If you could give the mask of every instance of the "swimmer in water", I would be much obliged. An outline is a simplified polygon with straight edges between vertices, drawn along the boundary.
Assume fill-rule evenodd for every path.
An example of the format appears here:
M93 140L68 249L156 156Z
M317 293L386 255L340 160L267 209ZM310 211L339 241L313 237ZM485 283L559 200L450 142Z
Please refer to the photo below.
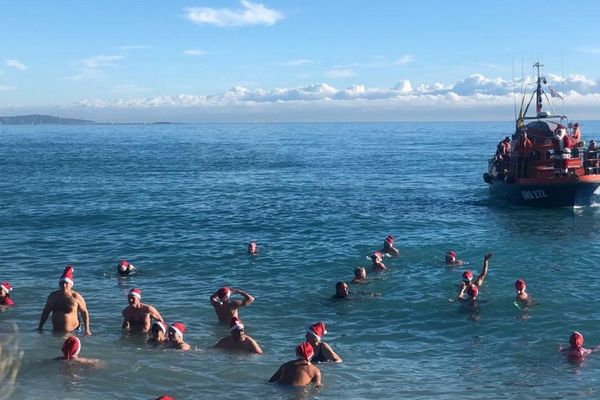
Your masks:
M515 302L519 307L528 307L538 305L540 303L532 299L526 291L526 282L522 279L517 279L514 285L517 292Z
M479 290L478 286L472 283L470 283L464 287L463 290L461 290L457 296L457 299L461 301L467 302L471 305L475 305L475 303L477 299L479 294ZM464 295L466 294L467 296Z
M457 258L457 253L453 250L449 250L445 255L445 264L449 266L458 266L463 265L463 261Z
M587 356L593 352L598 351L600 346L590 349L583 348L584 338L582 334L576 331L574 331L570 337L569 341L570 347L563 348L563 346L559 347L559 351L565 355L569 361L579 363L584 361Z
M321 386L321 374L319 369L310 362L314 354L312 346L309 343L305 342L296 347L296 359L282 364L275 374L269 379L269 382L294 386L306 386L312 383L318 388Z
M461 283L459 291L457 297L460 301L465 299L464 295L466 290L467 290L468 286L473 285L478 289L483 285L484 281L487 276L489 269L489 261L492 257L492 253L487 253L484 257L483 266L481 274L476 278L478 279L473 280L473 273L470 271L464 271L463 276L463 280Z
M135 265L131 264L126 260L121 260L117 266L117 270L118 274L122 277L126 277L135 272L136 270Z
M314 363L331 362L341 363L342 361L341 357L332 349L330 345L322 341L322 337L328 333L323 322L319 321L308 328L305 336L308 343L313 347L314 355L310 362Z
M64 356L55 358L54 360L59 360L88 365L96 367L101 367L105 364L101 360L95 359L91 359L79 357L79 355L81 348L81 342L79 338L75 336L71 336L65 340L61 349Z
M252 241L251 241L248 246L248 253L251 255L257 255L258 253L258 248L256 242Z
M85 326L85 335L91 335L89 314L83 296L72 289L74 282L73 274L74 268L69 265L65 269L59 281L59 289L53 292L48 296L46 304L41 314L38 329L41 332L48 317L52 314L53 332L58 333L70 333L81 327L79 314Z
M167 328L166 324L160 321L155 321L151 327L151 331L152 337L147 340L147 344L157 347L161 345L165 345L167 342Z
M356 300L360 299L353 295L366 295L370 297L377 297L381 294L377 293L374 293L362 291L356 291L350 292L348 284L345 282L341 281L336 283L336 293L332 297L332 299ZM354 296L349 297L350 293Z
M167 345L168 347L184 351L189 351L191 348L191 346L183 340L183 335L186 331L186 328L184 324L180 322L174 322L168 329L168 340Z
M386 238L383 243L383 247L381 250L382 253L386 253L393 256L398 256L399 254L399 250L395 247L394 246L394 242L395 238L391 234L386 237Z
M128 294L128 302L129 304L122 312L123 319L122 328L134 333L146 333L150 331L152 318L153 319L164 323L164 320L156 308L151 305L148 305L141 302L141 290L137 288L132 288Z
M5 306L7 307L15 305L14 301L10 298L10 293L13 289L12 285L9 282L5 281L1 283L0 284L0 306Z
M383 254L380 252L376 251L371 255L372 265L372 270L375 271L385 271L388 269L387 268L382 261L383 259Z
M238 309L251 304L254 302L255 298L248 293L240 289L229 288L227 287L223 287L211 295L210 300L211 304L214 308L220 322L230 322L232 317L238 317ZM231 295L238 294L242 296L244 300L231 300Z
M251 353L262 354L263 351L255 340L249 336L245 334L245 328L241 320L236 317L232 317L230 324L230 335L223 338L215 345L216 348L242 350Z
M363 267L357 267L354 272L354 277L351 282L353 284L362 284L367 282L367 276L366 269Z

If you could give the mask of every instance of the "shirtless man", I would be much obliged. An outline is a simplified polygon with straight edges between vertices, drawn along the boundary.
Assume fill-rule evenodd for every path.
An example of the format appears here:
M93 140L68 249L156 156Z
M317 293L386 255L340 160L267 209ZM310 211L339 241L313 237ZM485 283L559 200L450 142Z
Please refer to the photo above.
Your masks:
M191 346L183 340L183 335L186 331L186 328L184 324L179 322L174 322L168 329L168 341L167 345L168 347L184 351L189 351L191 348Z
M322 341L322 338L327 332L324 322L319 321L308 328L305 336L307 341L312 346L314 353L314 357L310 360L314 363L325 362L332 362L341 363L342 361L341 357L332 349L330 345Z
M252 353L263 354L262 350L255 340L249 336L245 334L245 329L243 323L236 317L232 317L230 324L230 335L221 339L215 346L216 348L241 350Z
M122 328L127 329L131 332L140 333L146 333L150 331L151 325L151 319L152 319L165 323L159 312L153 306L145 304L141 302L141 290L137 288L132 288L128 294L128 300L129 306L122 311L123 321Z
M559 351L565 354L568 360L572 362L583 362L587 356L593 352L598 351L600 346L590 349L583 348L584 338L582 334L576 331L574 331L570 337L569 341L570 347L563 348L563 346L559 347Z
M457 253L453 250L451 250L446 253L445 258L445 264L448 265L456 266L463 265L463 261L462 261L457 258Z
M354 272L355 272L355 275L351 282L353 284L362 284L367 282L367 276L366 269L363 267L357 267Z
M80 314L85 326L85 335L92 335L90 328L89 315L84 298L78 293L72 290L74 282L73 275L74 270L72 266L67 266L64 271L59 282L59 289L50 293L41 315L38 330L42 331L44 325L51 312L52 314L53 331L59 333L67 333L75 331L81 324L78 317Z
M336 291L335 295L333 295L332 299L343 299L347 298L350 293L350 291L347 283L341 281L336 283Z
M399 250L395 247L394 246L394 242L395 238L391 234L386 237L386 238L383 243L383 246L381 250L382 253L386 253L390 255L397 256L399 255Z
M463 282L461 282L460 288L457 297L460 300L465 300L465 291L472 285L476 286L478 290L483 284L487 276L489 268L489 261L492 257L492 253L487 253L484 257L483 266L481 274L473 282L473 273L467 270L463 274Z
M62 347L63 357L58 357L54 360L60 360L74 362L81 364L84 364L96 367L103 367L104 363L98 359L91 359L79 357L79 355L81 348L81 344L80 339L75 336L71 336L65 340Z
M305 342L296 347L296 353L297 359L289 361L281 365L277 371L269 380L269 382L295 386L305 386L313 382L318 389L321 385L321 375L320 371L316 366L312 365L310 361L314 354L312 346L309 343Z
M211 304L215 309L218 319L222 322L230 322L233 317L238 317L238 309L253 303L255 298L243 290L231 288L223 287L211 295L210 300ZM240 294L244 299L242 300L231 300L230 298L232 294Z
M386 271L387 269L382 260L383 260L383 254L377 251L371 255L372 265L373 272L374 271Z

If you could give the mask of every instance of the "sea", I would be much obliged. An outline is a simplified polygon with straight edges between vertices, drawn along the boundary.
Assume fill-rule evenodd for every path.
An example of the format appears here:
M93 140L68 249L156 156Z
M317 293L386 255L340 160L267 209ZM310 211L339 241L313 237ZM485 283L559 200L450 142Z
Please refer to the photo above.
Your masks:
M417 399L557 399L600 398L600 354L593 354L582 364L570 364L558 350L576 329L585 336L585 347L600 345L599 257L600 253L600 201L586 208L535 209L510 206L491 199L482 177L498 142L515 129L512 122L409 123L218 124L35 126L0 126L0 280L12 283L15 307L0 312L0 330L23 355L19 372L14 381L5 376L2 385L9 399L153 399L163 394L179 399L221 398L250 399L361 399L384 398ZM81 357L102 360L100 368L58 361L64 336L51 334L51 319L42 333L36 331L44 304L67 264L74 265L75 290L84 296L90 315L92 336L82 336ZM295 358L295 347L303 341L307 325L323 320L329 333L323 338L343 359L343 363L320 364L323 384L321 389L285 387L267 382L282 363ZM142 302L154 305L168 322L181 321L187 325L185 339L193 346L190 352L149 348L144 338L121 332L122 311L127 305L127 293L133 286L142 289ZM257 301L239 311L247 332L264 348L263 356L214 350L213 345L228 333L228 325L218 323L208 297L223 285L251 292ZM494 253L477 309L454 301L464 269L479 273L485 252ZM368 256L380 248L388 233L395 236L400 255L383 259L390 271L372 273ZM337 281L351 281L356 266L367 266L368 284L351 286L350 300L332 300ZM525 279L529 294L541 304L524 310L514 306L516 278ZM138 274L120 280L115 267L124 258L140 269ZM583 139L600 139L600 121L582 121ZM461 267L445 267L442 257L452 249L467 263ZM249 241L258 243L259 254L251 257L246 251Z

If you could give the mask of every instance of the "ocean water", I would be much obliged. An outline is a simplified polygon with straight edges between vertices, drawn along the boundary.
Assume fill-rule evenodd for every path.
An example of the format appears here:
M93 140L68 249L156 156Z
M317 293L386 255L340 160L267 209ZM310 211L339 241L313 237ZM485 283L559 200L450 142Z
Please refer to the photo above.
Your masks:
M600 249L600 207L542 210L510 207L490 200L482 176L497 142L512 130L512 123L124 125L72 126L0 126L0 279L12 282L15 308L0 313L0 325L17 324L24 357L11 399L105 399L122 398L151 399L166 393L178 399L209 398L332 398L481 399L600 398L600 355L593 353L583 365L568 364L557 350L575 329L584 333L588 348L600 343L600 300L596 298ZM59 356L62 337L51 335L51 320L42 334L35 331L45 301L67 264L75 265L75 289L85 297L91 316L92 337L83 337L82 357L103 359L105 368L70 367L50 359ZM329 332L325 339L345 361L341 364L320 364L324 383L321 390L283 387L266 382L281 363L294 358L294 347L303 340L306 324L324 320ZM143 289L143 301L154 305L168 321L184 321L189 329L186 338L194 350L187 353L147 348L142 339L122 334L120 327L127 291L133 286ZM223 285L246 289L257 301L240 312L248 333L263 346L263 356L233 354L212 349L215 342L227 333L227 326L218 324L208 296ZM351 280L355 266L369 266L367 258L391 232L402 255L385 259L389 272L369 275L369 283L351 289L380 293L380 297L364 297L359 301L331 301L336 281ZM464 268L446 268L442 262L445 251L455 249L470 269L479 273L484 252L494 252L477 315L453 301ZM513 306L515 278L526 279L529 293L542 304L525 313ZM122 281L114 272L119 259L126 258L142 272ZM600 138L600 122L583 122L584 139ZM246 245L256 239L260 252L256 257L247 256Z

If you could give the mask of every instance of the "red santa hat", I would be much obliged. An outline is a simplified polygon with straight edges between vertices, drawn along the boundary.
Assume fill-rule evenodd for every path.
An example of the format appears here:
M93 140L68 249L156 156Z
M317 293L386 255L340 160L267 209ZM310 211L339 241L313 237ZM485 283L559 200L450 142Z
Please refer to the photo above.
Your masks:
M296 354L298 358L303 360L310 361L314 355L314 351L312 346L309 342L304 342L302 343L296 347Z
M221 287L217 292L217 296L223 301L225 301L229 299L231 292L231 290L227 287Z
M0 288L8 293L13 290L13 288L11 284L9 282L5 281L0 284Z
M231 334L232 333L237 330L243 330L244 328L244 326L241 320L237 317L232 317L231 321L230 322L230 326L229 330Z
M468 271L464 271L462 277L463 277L463 281L467 283L471 282L471 281L473 278L473 274L472 272L467 270Z
M320 321L310 326L309 326L307 330L307 334L309 334L315 337L320 340L327 332L325 325L322 321Z
M383 260L383 255L378 251L376 251L372 254L371 259L374 263L376 260L380 262Z
M525 290L526 286L526 284L524 280L522 279L517 279L515 282L515 288L517 291L521 291Z
M155 321L152 325L151 331L153 332L159 330L163 332L163 334L165 334L167 333L167 329L166 325L162 322L158 321Z
M391 234L387 236L385 240L387 242L390 244L393 244L394 243L394 239L395 239L393 235L391 235Z
M118 265L118 269L122 272L125 272L128 268L130 264L129 263L127 260L121 260Z
M477 285L471 284L467 289L467 291L466 291L469 296L474 299L475 298L478 296L479 289L478 289Z
M574 331L570 337L569 342L573 347L581 348L582 347L584 342L584 338L582 334L580 332Z
M65 340L62 347L62 351L66 360L69 360L77 357L81 349L81 343L79 339L75 336L71 336Z
M67 266L66 266L64 271L60 279L59 283L65 282L70 283L72 286L74 283L74 276L73 278L74 267L70 265L69 265Z
M155 400L174 400L176 399L172 397L167 395L164 395L159 397Z
M142 291L138 288L133 288L129 291L128 296L130 296L135 297L141 300L141 295Z
M186 332L186 328L184 324L180 322L176 322L172 324L169 329L173 331L174 331L174 333L179 335L182 337L184 336L182 335Z

